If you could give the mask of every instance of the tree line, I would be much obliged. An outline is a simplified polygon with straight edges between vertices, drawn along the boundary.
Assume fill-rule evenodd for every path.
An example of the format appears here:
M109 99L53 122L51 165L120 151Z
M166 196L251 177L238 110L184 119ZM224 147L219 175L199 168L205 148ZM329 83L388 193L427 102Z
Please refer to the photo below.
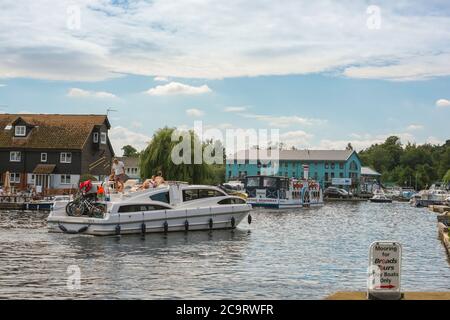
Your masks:
M381 179L382 183L395 183L396 185L403 186L417 187L417 189L423 189L429 186L435 182L450 182L450 140L448 140L442 145L423 144L419 145L411 143L402 144L399 137L395 136L387 137L385 142L381 144L375 144L366 149L358 153L364 166L368 166L382 174Z

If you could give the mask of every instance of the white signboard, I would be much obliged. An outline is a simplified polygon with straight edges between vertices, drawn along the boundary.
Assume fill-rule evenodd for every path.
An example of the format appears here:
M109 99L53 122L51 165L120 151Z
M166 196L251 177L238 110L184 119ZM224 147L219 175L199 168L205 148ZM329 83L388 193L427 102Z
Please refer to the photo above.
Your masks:
M374 242L370 247L369 257L368 288L368 299L387 299L392 300L401 298L401 269L402 249L401 244L397 242L380 241L378 242Z
M256 189L256 198L266 198L266 189Z
M346 185L350 186L352 183L352 179L350 178L333 178L332 181L332 185Z

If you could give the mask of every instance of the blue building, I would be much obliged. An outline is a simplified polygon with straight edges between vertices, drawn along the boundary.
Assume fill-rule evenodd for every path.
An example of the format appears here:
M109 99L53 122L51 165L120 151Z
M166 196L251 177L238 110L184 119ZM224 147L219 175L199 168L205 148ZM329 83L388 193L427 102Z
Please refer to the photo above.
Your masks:
M244 178L245 176L260 175L275 175L296 178L305 178L304 168L306 164L309 168L308 177L315 180L320 183L323 188L333 185L342 186L353 189L359 189L361 173L361 161L357 153L352 150L279 150L279 162L273 161L269 162L260 160L259 155L255 158L250 156L251 152L247 151L236 154L234 161L230 163L227 160L226 171L226 181Z

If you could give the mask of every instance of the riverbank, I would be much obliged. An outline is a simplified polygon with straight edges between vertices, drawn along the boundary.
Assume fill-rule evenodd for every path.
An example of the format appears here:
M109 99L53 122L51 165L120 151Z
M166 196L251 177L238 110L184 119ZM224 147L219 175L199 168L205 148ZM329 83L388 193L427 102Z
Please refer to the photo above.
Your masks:
M450 292L404 292L402 300L450 300ZM326 300L367 300L367 292L338 292L331 295L326 298Z

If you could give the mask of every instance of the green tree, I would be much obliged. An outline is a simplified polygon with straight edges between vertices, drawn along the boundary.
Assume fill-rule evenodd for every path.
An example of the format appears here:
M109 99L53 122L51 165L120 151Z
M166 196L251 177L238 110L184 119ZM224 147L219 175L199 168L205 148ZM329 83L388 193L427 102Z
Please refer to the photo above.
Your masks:
M126 145L122 147L123 155L125 157L135 157L139 156L137 149L130 145Z
M450 169L449 169L443 178L443 181L446 183L450 183Z
M143 179L150 177L161 170L166 180L185 181L191 183L204 183L212 178L211 166L202 161L202 164L194 164L194 150L196 143L200 144L202 153L207 144L200 141L193 131L189 131L191 156L190 163L185 163L175 164L172 160L172 151L182 140L172 141L172 135L176 129L165 127L156 131L151 141L147 147L142 153L140 160L141 175ZM179 155L184 156L181 152Z

